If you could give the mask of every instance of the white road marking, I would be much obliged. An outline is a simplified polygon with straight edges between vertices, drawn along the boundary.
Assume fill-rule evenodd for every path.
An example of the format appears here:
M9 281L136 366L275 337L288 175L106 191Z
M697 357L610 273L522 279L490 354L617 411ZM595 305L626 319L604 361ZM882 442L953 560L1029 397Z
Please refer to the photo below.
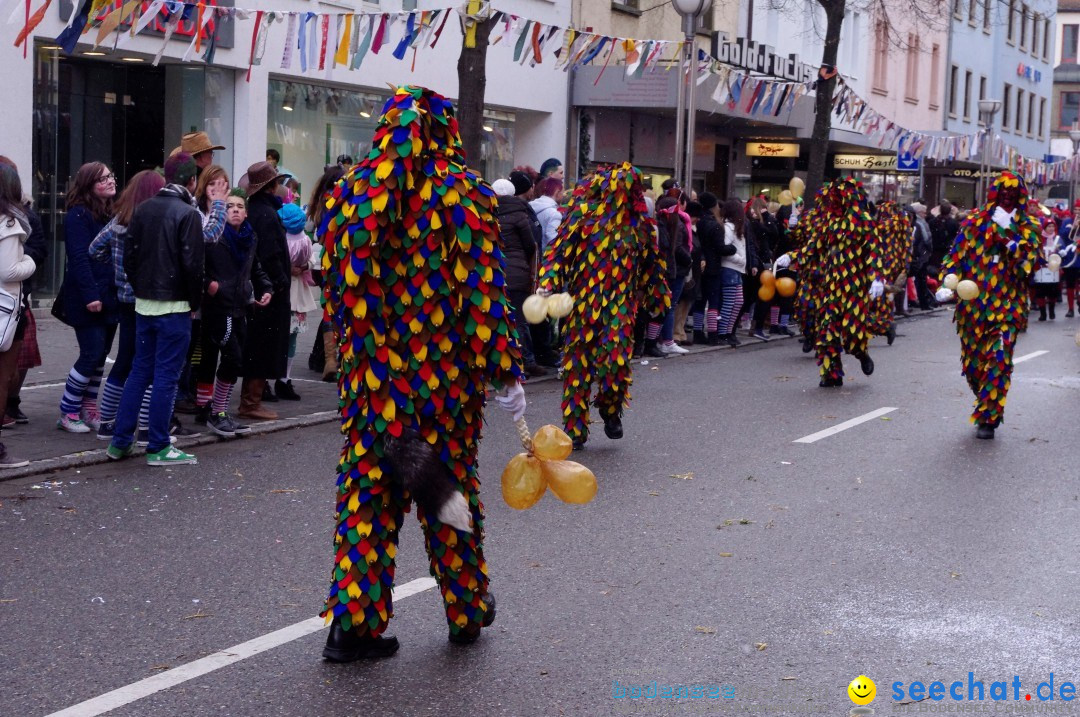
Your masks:
M1030 360L1049 353L1048 350L1039 350L1014 359L1013 361L1014 365Z
M810 444L831 436L899 409L896 407L884 407L871 412L843 422L832 427L798 439L792 442L799 443Z
M133 683L51 714L45 717L95 717L154 694L319 631L326 627L324 618L314 617L223 650L194 661ZM392 594L395 602L433 588L438 584L432 577L423 577L394 588Z
M56 383L50 383L38 384L23 386L21 390L25 391L30 390L36 390L38 389L64 386L67 384L64 382L60 382Z

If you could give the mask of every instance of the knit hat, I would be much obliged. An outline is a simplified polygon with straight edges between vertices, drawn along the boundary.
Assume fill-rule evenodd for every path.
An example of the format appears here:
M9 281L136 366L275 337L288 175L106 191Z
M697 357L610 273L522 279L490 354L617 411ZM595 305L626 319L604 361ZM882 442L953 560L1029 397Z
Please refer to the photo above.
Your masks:
M192 155L184 152L178 152L167 159L164 165L163 171L166 182L170 184L177 184L183 186L187 186L190 181L197 176L198 172L197 166Z
M552 173L562 166L561 161L555 158L546 159L541 166L539 172L540 177L545 177Z
M503 197L506 196L516 196L516 192L515 185L510 180L501 178L496 180L491 186L497 196Z
M285 228L287 233L292 234L303 233L307 219L305 214L296 204L286 203L277 211Z
M516 170L509 173L509 181L514 185L514 195L519 196L529 191L533 185L531 180L528 175L521 171Z

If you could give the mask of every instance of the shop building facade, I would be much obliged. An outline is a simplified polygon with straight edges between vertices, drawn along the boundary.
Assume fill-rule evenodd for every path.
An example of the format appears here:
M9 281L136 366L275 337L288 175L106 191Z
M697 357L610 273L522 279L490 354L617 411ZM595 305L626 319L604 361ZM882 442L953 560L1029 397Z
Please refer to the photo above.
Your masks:
M38 269L43 296L56 291L64 271L63 200L70 178L85 161L105 161L116 174L120 186L138 170L160 166L185 132L202 129L227 150L217 152L214 161L227 169L235 184L248 165L264 159L268 147L281 152L281 166L296 176L303 191L311 187L326 165L344 153L358 160L366 151L390 84L421 84L453 98L458 94L457 61L463 39L456 14L449 19L435 48L427 48L398 60L391 56L394 46L384 46L378 54L369 52L358 70L339 68L302 72L297 57L289 69L282 69L287 23L275 21L269 31L261 63L248 70L254 17L225 21L218 30L212 63L182 60L194 36L186 25L167 44L153 27L114 46L115 33L94 49L95 27L85 34L71 56L60 51L53 40L64 29L71 3L51 6L33 35L26 59L13 44L19 24L0 24L0 79L7 91L4 130L0 152L17 162L24 187L42 215L51 248L49 264ZM502 43L489 48L483 156L469 161L493 180L518 164L539 165L545 158L566 156L567 75L544 65L533 67L512 62L512 48ZM407 0L384 0L378 5L312 4L303 0L275 0L272 9L301 12L394 12L419 6L445 7L444 3L418 3ZM563 27L570 22L570 4L535 0L503 0L499 9ZM401 37L402 22L391 35L395 42ZM153 58L161 50L161 61L154 67Z

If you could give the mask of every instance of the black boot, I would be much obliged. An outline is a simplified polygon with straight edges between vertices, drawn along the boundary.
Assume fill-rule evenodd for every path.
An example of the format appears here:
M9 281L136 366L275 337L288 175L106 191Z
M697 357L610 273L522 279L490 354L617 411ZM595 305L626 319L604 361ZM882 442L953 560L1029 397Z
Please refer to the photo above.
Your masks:
M830 377L828 378L823 378L819 383L819 387L827 388L832 387L843 387L843 381L842 377Z
M859 359L862 371L866 376L872 375L874 371L874 363L869 354L868 353L864 353L856 358Z
M291 380L283 381L279 379L275 381L275 393L278 399L293 401L300 401L300 396L296 393Z
M995 426L987 424L979 424L977 428L976 436L978 439L993 440L995 436Z
M896 328L895 323L891 323L889 327L886 332L887 343L890 347L894 343L896 336Z
M645 344L644 355L649 357L660 358L666 357L664 353L660 351L657 345L657 340L653 339L646 339Z
M715 332L712 332L707 335L706 345L712 346L716 346L720 345L725 342L727 336L722 336Z
M809 353L813 351L814 345L812 339L808 336L804 336L802 339L802 353Z
M450 632L448 638L451 643L464 645L471 644L477 640L481 632L480 628L474 625L472 630L460 630L456 633ZM488 627L493 624L496 616L496 605L494 593L490 591L483 599L487 606L481 625L484 627Z
M395 653L399 647L399 643L396 637L388 636L371 637L367 632L362 637L354 630L346 630L340 626L340 618L335 617L331 625L330 630L323 653L323 657L332 662L342 663L351 662L363 659L374 659L387 657Z
M1048 308L1049 320L1056 320L1055 307L1054 303L1049 303Z
M1042 322L1047 320L1047 311L1045 305L1039 307L1040 315L1038 321Z
M695 345L703 345L707 344L708 340L706 333L703 331L698 330L694 330L692 338Z
M605 434L609 439L616 440L623 438L623 427L621 422L621 418L617 415L612 415L604 418L604 428Z
M279 398L275 395L273 391L270 387L269 381L267 381L263 388L262 395L262 402L278 402Z
M737 337L735 332L726 335L725 339L727 344L732 348L736 348L742 344Z

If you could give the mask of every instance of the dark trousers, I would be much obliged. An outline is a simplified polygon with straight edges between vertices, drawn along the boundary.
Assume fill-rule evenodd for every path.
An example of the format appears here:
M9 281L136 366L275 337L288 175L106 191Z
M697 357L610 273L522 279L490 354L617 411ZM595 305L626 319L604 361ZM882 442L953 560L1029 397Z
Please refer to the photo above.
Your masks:
M243 348L246 338L246 316L233 316L218 312L210 312L204 309L201 324L201 359L196 369L197 381L202 384L212 384L216 378L227 384L235 383L241 370L243 361Z
M912 266L912 275L914 279L920 309L927 310L937 304L929 289L927 281L927 267L925 264L920 266Z
M506 294L513 308L521 352L524 365L528 366L536 363L532 342L532 338L530 326L523 313L523 304L525 300L532 293L527 290L518 290L510 289Z

